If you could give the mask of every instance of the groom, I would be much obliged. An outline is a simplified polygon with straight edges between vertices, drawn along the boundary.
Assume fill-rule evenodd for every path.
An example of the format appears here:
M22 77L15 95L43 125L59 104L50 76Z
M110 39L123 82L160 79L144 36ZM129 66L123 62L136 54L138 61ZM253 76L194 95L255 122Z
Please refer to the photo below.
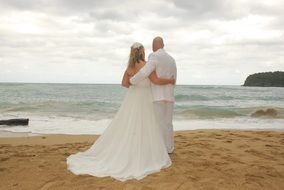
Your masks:
M172 122L173 118L174 100L175 102L174 93L174 85L170 84L166 85L156 85L151 82L151 86L154 100L154 107L157 114L160 127L161 128L168 153L172 153L174 149L174 139L173 126ZM137 84L138 82L147 77L154 71L156 71L158 77L163 78L169 78L174 77L176 81L177 74L177 70L175 61L164 49L164 45L162 37L155 37L153 40L152 47L153 53L149 54L148 60L144 67L139 70L140 71L130 78L130 83L133 85Z

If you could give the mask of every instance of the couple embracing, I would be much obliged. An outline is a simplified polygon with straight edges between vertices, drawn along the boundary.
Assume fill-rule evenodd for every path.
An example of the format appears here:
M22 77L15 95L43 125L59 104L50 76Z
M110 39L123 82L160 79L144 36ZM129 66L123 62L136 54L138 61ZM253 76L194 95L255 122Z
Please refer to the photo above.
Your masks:
M77 175L82 174L87 174L99 177L110 176L118 180L123 181L130 179L141 179L149 174L160 171L163 168L169 167L172 163L168 153L174 152L174 138L172 121L173 117L174 99L174 90L177 73L175 60L164 50L164 45L162 37L155 37L152 46L153 52L149 55L147 63L145 60L145 51L143 45L137 42L131 46L128 65L122 80L122 86L129 88L118 111L109 125L102 134L88 150L71 155L67 159L67 166L70 171Z

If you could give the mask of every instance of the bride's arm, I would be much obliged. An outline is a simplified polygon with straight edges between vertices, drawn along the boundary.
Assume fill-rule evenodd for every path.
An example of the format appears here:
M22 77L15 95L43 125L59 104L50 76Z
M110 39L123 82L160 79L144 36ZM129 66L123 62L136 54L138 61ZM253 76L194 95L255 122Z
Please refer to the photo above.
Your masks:
M129 88L130 84L129 79L129 74L127 69L124 73L121 84L123 87Z
M149 79L150 79L152 83L159 85L174 84L175 84L175 79L173 78L169 79L163 78L158 78L157 73L156 75L156 71L154 71L149 75Z

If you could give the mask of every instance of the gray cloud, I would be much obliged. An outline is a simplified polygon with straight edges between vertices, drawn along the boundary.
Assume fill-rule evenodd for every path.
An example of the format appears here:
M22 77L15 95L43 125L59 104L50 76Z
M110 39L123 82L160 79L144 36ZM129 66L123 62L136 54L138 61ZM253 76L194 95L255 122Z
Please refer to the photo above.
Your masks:
M234 19L245 15L244 10L240 9L235 9L235 3L233 3L237 1L217 0L210 0L196 1L178 0L174 0L175 5L179 8L184 10L186 14L183 16L186 16L186 19L192 20L195 19L212 19L216 18L223 19Z
M126 65L130 46L135 41L140 41L145 45L147 55L151 50L151 42L154 36L159 35L164 37L166 48L176 59L180 84L242 84L245 76L254 72L280 70L284 70L284 43L283 12L281 8L284 2L278 1L268 2L263 0L254 2L248 1L207 0L203 1L171 0L145 0L141 2L127 0L121 1L108 0L104 1L84 0L52 0L48 1L38 0L12 0L6 1L0 0L0 67L0 81L55 82L62 82L119 83ZM18 71L14 71L15 66Z

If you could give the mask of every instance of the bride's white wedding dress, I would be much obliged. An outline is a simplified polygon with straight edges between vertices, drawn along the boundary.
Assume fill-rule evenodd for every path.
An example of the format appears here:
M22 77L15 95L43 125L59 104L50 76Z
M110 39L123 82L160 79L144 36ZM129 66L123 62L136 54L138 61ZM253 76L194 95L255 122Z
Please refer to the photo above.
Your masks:
M131 85L128 90L124 99L117 113L109 125L104 132L88 150L71 155L67 158L67 166L69 170L78 175L81 174L87 174L100 177L110 176L118 180L123 181L134 178L139 180L151 173L157 172L164 168L169 167L172 163L165 146L160 129L156 120L153 104L152 94L150 86L150 80L146 78L135 85Z

